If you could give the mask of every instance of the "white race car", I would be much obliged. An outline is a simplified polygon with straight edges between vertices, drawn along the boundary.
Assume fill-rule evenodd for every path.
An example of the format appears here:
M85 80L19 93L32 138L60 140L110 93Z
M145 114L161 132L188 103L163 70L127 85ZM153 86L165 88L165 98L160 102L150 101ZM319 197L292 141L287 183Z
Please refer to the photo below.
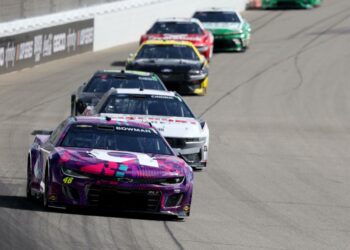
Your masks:
M101 99L95 107L88 106L82 115L93 115L108 116L123 121L131 121L146 122L151 124L160 131L174 150L194 169L201 169L207 166L209 143L209 130L207 122L197 119L181 97L181 96L174 92L166 91L139 89L110 89Z

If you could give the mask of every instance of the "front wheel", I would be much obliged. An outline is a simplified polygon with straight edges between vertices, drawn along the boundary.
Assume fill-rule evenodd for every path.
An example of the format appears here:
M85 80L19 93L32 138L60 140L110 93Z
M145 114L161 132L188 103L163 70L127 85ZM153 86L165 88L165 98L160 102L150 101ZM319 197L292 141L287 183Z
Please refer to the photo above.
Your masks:
M42 204L44 209L47 209L48 207L48 175L47 170L48 172L47 168L45 172L44 183L44 191L42 197Z
M30 162L31 162L29 158L28 161L27 172L27 176L26 193L26 198L29 200L33 200L33 196L31 190L31 173Z

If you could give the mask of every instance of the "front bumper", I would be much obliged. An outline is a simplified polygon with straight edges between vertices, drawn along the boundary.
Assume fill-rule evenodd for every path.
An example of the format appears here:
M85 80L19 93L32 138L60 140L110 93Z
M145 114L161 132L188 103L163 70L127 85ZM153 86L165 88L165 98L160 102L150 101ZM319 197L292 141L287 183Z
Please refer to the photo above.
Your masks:
M51 183L48 188L49 206L57 208L70 206L107 209L111 211L128 212L153 213L175 215L179 217L184 217L189 216L192 196L192 182L186 182L186 180L181 184L171 185L137 184L133 185L109 180L103 180L83 179L70 177L63 174L58 174Z

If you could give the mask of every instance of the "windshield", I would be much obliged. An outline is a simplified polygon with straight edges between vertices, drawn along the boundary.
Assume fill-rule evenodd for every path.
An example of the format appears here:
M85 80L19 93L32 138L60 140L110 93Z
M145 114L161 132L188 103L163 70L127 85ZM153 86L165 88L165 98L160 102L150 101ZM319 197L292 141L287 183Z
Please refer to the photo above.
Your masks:
M196 18L200 20L202 22L226 22L233 23L231 22L240 23L240 20L237 14L233 12L196 12L194 16L194 18Z
M145 44L147 45L143 45L139 52L137 54L136 59L177 59L194 60L198 61L199 59L198 55L196 53L193 49L192 47L184 45L151 45Z
M148 34L203 34L203 32L201 28L197 23L191 22L156 22L152 27L147 33Z
M102 108L99 113L131 114L142 115L166 116L185 117L193 117L192 113L188 107L182 100L180 97L163 96L149 95L121 95L111 95L105 104Z
M154 129L148 128L130 127L132 126L106 125L75 124L70 127L61 144L62 147L85 148L111 150L126 151L150 154L173 155L173 154L168 145L164 141L164 140Z
M118 76L114 75L109 75L105 74L103 75L98 75L93 77L89 82L85 88L83 92L104 93L113 88L138 88L158 90L166 90L166 89L160 79L156 75L151 76L129 75Z

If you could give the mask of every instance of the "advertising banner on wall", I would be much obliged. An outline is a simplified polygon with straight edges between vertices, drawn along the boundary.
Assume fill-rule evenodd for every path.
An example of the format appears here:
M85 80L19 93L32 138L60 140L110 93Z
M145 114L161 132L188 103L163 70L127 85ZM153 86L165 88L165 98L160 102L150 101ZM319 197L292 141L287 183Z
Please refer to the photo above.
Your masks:
M42 29L7 37L0 37L0 74L34 66L38 64L66 57L81 53L88 51L92 51L94 38L94 22L92 18L88 20L80 21Z

